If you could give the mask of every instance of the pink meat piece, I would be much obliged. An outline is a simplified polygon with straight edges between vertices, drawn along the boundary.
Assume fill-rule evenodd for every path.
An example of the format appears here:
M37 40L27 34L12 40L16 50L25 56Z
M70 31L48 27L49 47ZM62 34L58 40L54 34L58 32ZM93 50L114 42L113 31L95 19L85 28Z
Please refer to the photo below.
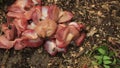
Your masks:
M26 10L24 9L28 1L31 1L29 0L16 0L14 4L12 4L9 8L8 6L8 11L18 12L22 12L20 11L24 12Z
M69 30L65 24L59 24L55 35L57 39L62 40L60 41L64 41L69 31Z
M83 28L81 29L85 28L80 26L82 25L83 27L83 25L76 22L71 22L67 25L72 26L74 26L77 30L81 30L79 29Z
M14 17L14 18L26 18L28 20L32 18L32 16L35 10L34 2L33 1L35 1L35 0L32 1L32 0L17 0L12 6L9 7L8 9L9 12L7 14L8 17ZM37 2L37 1L36 2Z
M52 5L48 6L42 6L42 10L41 8L42 12L41 20L42 19L43 20L47 19L51 19L55 21L58 21L59 17L59 15L60 9L55 5Z
M38 37L37 33L33 30L31 29L32 30L28 29L30 30L26 30L22 33L21 37L15 40L15 47L14 45L15 50L20 50L26 47L36 47L40 46L43 42L44 40Z
M14 40L14 49L17 50L21 50L27 46L26 44L25 46L24 40L27 40L24 38L18 38Z
M35 7L32 7L32 8L26 11L25 10L24 17L21 17L26 19L29 20L31 19L33 14L35 11Z
M14 4L12 4L9 8L8 6L8 11L17 12L26 12L24 11L28 10L34 6L36 4L34 2L36 1L37 4L38 2L41 3L41 0L16 0Z
M59 23L64 23L69 21L73 18L73 14L71 12L59 10L61 9L55 5L51 5L49 6L42 6L42 15L41 19L43 20L47 19L51 19Z
M36 25L33 21L32 23L28 24L27 29L35 29Z
M7 14L8 17L17 18L24 18L24 13L22 12L10 12L10 10Z
M80 32L81 31L85 29L85 26L83 24L74 22L69 23L69 26L74 26L79 32L79 37L78 35L74 40L77 46L80 46L86 36L85 32Z
M42 14L41 19L43 20L48 19L48 12L49 6L42 6L41 11L42 9Z
M36 4L37 4L41 6L41 0L31 0L33 1L37 1L35 2L33 3Z
M22 34L20 33L24 31L27 29L27 24L28 26L27 20L23 18L21 19L17 19L17 18L13 20L15 21L12 22L15 26L17 30L18 34L17 32L18 36Z
M73 18L73 14L71 12L65 11L61 11L59 14L59 18L58 23L64 23L69 21Z
M81 45L84 40L86 36L86 34L85 33L81 33L81 34L75 41L76 45L79 46Z
M58 21L59 17L60 9L55 5L50 5L48 9L48 17L53 20L56 21Z
M83 25L81 24L76 24L78 23L74 24L76 23L71 23L67 25L63 24L59 24L58 27L58 28L55 35L56 39L56 41L57 47L61 48L65 48L69 45L71 41L73 41L77 39L77 45L81 43L80 40L80 39L78 39L81 34L80 32L83 28ZM84 38L84 36L81 40L81 42Z
M28 20L32 18L32 14L34 13L35 9L34 7L28 10L29 11L19 12L21 11L17 12L13 11L9 11L7 14L8 17L17 18L24 18Z
M13 23L12 25L12 23L8 25L8 23L4 23L6 24L2 24L2 32L4 32L5 37L9 40L14 40L16 35L18 35L16 33L16 29L14 25Z
M66 41L66 38L69 32L69 30L66 25L62 24L60 24L59 23L58 28L55 35L56 39L56 43L58 47L63 48L67 46L68 44L64 41Z
M57 26L56 22L50 19L45 19L47 20L40 21L36 26L34 30L36 31L40 38L41 36L43 38L52 36L55 32L57 28Z
M40 21L42 14L41 8L38 4L38 6L35 6L34 10L35 8L35 10L33 14L32 15L32 19L35 24L36 24Z
M25 37L21 37L21 38L16 39L14 45L15 50L20 50L26 47L36 47L40 46L43 42L43 39L38 38L36 39L29 39Z
M9 41L4 35L1 35L0 38L0 48L7 49L9 49L13 47L13 43L15 43L13 41Z
M49 54L53 56L56 55L57 52L64 52L65 53L66 52L66 48L60 48L56 46L56 44L55 40L51 39L53 40L47 40L44 45L45 49Z
M46 37L48 38L45 42L44 46L47 51L50 55L54 55L58 52L64 52L65 54L67 48L71 41L73 41L75 42L77 46L81 46L80 45L83 41L85 37L86 36L84 32L81 31L85 29L85 27L84 25L79 23L73 22L67 23L73 18L73 14L71 12L67 11L63 11L58 7L56 5L42 6L41 5L41 0L16 0L15 3L8 8L7 19L7 24L2 24L2 32L4 32L5 33L1 36L0 37L0 48L9 49L13 47L14 45L15 50L20 50L26 47L37 47L43 44L44 40ZM32 20L32 23L27 21L31 20L30 21ZM10 25L10 29L9 27Z
M21 7L15 6L10 6L9 8L8 6L8 11L11 12L22 13L20 12L24 13L25 11L26 10L19 8Z
M42 45L44 40L40 38L36 38L38 39L28 39L26 42L27 47L40 47L38 46Z
M57 52L56 48L56 44L54 42L50 41L46 41L44 45L45 50L51 55L54 56Z
M25 30L22 34L23 37L27 37L29 39L37 39L38 37L37 33L33 30L31 29L27 30Z
M67 35L66 42L70 43L73 39L74 40L79 37L80 33L79 34L79 30L77 30L75 26L68 26L69 30L69 34Z
M16 0L14 4L12 4L9 8L8 6L8 11L19 12L19 11L22 12L20 11L25 12L23 11L27 10L32 7L36 5L37 3L40 7L41 5L41 0Z

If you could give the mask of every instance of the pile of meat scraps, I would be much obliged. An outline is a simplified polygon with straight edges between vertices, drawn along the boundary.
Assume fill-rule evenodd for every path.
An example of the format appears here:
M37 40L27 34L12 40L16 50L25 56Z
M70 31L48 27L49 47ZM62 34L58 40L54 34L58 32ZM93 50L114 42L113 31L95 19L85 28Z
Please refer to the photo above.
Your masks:
M7 22L2 24L2 30L1 28L2 34L0 37L0 48L6 49L10 49L14 47L15 50L20 50L26 47L39 47L40 45L44 45L45 50L51 55L55 55L58 52L66 52L66 49L72 40L78 47L81 44L85 37L85 33L83 30L85 29L84 25L76 22L71 22L72 17L73 19L73 15L72 13L68 11L64 11L55 5L43 6L41 6L41 0L16 0L12 5L8 7L7 14L6 13L7 21Z

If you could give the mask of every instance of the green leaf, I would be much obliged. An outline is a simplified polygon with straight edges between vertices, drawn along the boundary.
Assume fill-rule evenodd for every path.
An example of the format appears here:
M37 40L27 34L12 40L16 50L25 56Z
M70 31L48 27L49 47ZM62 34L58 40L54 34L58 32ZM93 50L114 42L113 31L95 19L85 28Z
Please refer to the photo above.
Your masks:
M102 55L98 56L94 56L94 57L97 61L98 64L102 64L103 59L102 61L103 57Z
M111 67L107 65L103 65L104 67L105 68L109 68Z
M108 56L103 56L103 60L109 60L112 59Z
M99 64L95 61L92 61L93 66L94 65L98 65Z
M102 64L103 60L98 60L98 64Z
M103 56L99 55L101 56L94 56L94 58L98 60L102 60Z
M109 54L109 56L115 56L115 53L112 51L110 51Z
M106 52L103 48L99 48L98 51L99 53L103 55L107 53Z
M112 64L116 64L117 61L115 57Z
M120 63L120 59L117 58L117 63Z
M113 63L109 60L106 60L102 62L105 64L109 64Z

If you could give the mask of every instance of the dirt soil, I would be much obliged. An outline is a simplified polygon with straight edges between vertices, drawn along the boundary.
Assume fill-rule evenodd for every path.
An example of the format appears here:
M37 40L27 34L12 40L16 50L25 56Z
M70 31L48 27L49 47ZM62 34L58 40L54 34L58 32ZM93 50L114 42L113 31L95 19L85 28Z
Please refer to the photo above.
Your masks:
M66 10L70 11L74 14L74 18L71 20L75 21L80 22L86 25L87 36L81 47L78 47L73 44L70 44L68 48L67 53L59 53L55 56L51 56L42 48L44 47L32 48L26 48L22 50L18 51L16 51L13 49L8 50L0 49L0 68L86 68L83 66L87 65L88 67L89 68L94 68L91 63L92 60L91 59L88 55L89 54L88 52L92 50L94 46L100 46L104 44L108 45L109 46L114 46L110 49L114 50L118 50L118 53L120 54L120 47L118 48L114 47L115 42L120 43L120 0L43 0L42 3L43 5L56 4L64 10ZM0 10L0 15L3 16L5 11L5 9L3 13L3 10ZM1 17L2 22L3 21L3 17ZM101 67L97 67L95 68L99 68ZM120 56L120 55L117 56L119 57ZM5 6L4 8L6 8ZM114 39L114 43L113 41Z

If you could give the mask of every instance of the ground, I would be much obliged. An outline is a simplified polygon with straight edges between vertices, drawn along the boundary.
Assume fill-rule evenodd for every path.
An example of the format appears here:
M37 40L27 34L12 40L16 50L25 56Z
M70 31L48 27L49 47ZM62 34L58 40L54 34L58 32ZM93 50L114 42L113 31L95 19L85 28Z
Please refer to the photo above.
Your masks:
M44 5L52 4L56 4L64 10L66 10L70 11L74 14L74 18L71 20L76 21L82 23L86 26L87 35L81 47L78 47L72 44L70 44L66 53L60 53L55 56L51 56L42 48L44 47L32 48L26 48L22 50L18 51L16 51L13 49L8 50L0 49L0 68L87 68L84 66L87 66L89 68L104 68L101 66L94 66L91 62L94 60L92 56L91 55L91 51L93 51L95 47L98 47L104 45L108 46L110 50L118 52L116 53L118 54L114 57L120 58L120 18L120 1L118 0L43 0L42 3ZM5 10L0 10L1 11L0 14L1 16L5 16L4 15ZM1 9L5 8L6 7L2 7ZM0 18L3 19L3 17ZM7 4L9 3L4 3ZM117 46L116 44L117 42Z

